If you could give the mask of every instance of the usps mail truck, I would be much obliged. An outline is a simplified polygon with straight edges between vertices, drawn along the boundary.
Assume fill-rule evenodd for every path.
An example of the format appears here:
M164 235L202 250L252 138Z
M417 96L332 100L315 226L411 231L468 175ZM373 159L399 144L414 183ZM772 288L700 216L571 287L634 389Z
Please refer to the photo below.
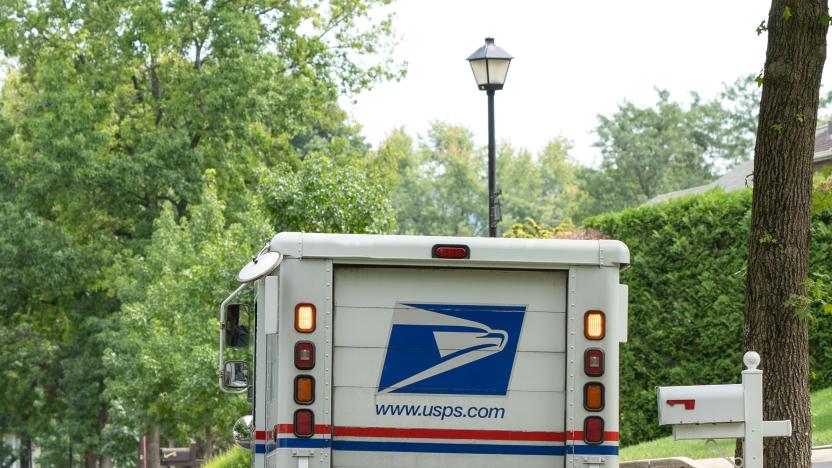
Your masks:
M220 313L220 388L227 392L250 392L253 405L251 447L255 467L306 468L572 467L618 467L619 442L619 344L627 339L627 286L619 284L619 272L629 264L629 251L623 243L610 240L550 240L278 233L237 276L243 285L223 302ZM253 363L226 360L231 345L245 344L249 332L254 339ZM250 284L256 289L252 305L231 304ZM241 318L245 309L256 311L250 323Z

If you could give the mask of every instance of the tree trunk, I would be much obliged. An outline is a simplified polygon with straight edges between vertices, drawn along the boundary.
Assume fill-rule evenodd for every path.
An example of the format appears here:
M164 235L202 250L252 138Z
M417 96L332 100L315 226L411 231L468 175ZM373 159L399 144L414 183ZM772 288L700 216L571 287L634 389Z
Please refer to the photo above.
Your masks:
M27 468L32 468L34 465L34 452L33 441L31 437L27 435L24 435L24 443L25 449L21 449L22 456L20 466Z
M147 468L160 468L160 435L158 426L150 426L150 430L147 436Z
M85 468L98 468L97 465L97 459L95 455L91 452L85 452L84 455L84 464Z
M99 412L99 433L103 434L109 421L108 403L103 403ZM113 468L112 459L109 454L100 454L99 463L100 468ZM104 380L99 380L99 389L103 394L104 386Z
M791 419L794 431L792 437L766 438L764 454L766 467L809 468L811 455L808 350L808 325L784 304L793 294L803 294L808 273L812 160L820 81L826 54L826 35L828 27L828 0L773 0L767 24L768 38L753 176L752 222L747 275L744 338L745 349L760 352L764 372L764 420Z
M208 460L211 456L213 449L213 432L211 426L205 427L205 438L203 459Z

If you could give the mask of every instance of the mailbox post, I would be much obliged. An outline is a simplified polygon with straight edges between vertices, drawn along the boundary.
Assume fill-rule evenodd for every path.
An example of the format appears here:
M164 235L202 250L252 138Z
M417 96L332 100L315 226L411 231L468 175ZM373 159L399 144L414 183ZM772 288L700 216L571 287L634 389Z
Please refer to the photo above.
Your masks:
M762 388L762 370L756 369L760 362L760 356L755 352L751 351L745 354L743 361L747 369L742 372L742 384L665 387L659 387L657 391L659 419L659 425L673 425L674 440L707 439L722 439L743 438L743 467L748 468L763 468L763 437L790 436L792 432L791 421L763 421Z

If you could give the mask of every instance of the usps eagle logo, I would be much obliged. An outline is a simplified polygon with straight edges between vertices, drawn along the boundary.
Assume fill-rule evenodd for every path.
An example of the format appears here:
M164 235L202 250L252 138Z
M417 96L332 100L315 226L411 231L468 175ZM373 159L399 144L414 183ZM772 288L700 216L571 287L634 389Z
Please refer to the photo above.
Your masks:
M506 395L526 308L518 305L489 305L396 303L387 348L378 388L379 393L487 395Z

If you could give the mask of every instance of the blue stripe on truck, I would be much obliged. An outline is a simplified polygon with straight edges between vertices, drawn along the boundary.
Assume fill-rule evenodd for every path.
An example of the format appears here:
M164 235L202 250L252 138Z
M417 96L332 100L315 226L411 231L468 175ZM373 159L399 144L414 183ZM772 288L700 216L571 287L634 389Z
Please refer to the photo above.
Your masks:
M427 443L356 441L337 440L332 442L333 449L348 451L376 451L399 452L436 453L498 454L527 455L562 456L566 454L595 455L618 455L620 447L611 445L578 445L565 447L557 445L523 445L477 444ZM331 439L296 439L286 438L278 440L278 446L282 448L329 448ZM267 453L265 444L257 444L255 449L256 453ZM278 447L271 445L269 452Z
M619 447L614 445L576 445L567 447L567 453L573 454L590 455L618 455L619 451Z
M349 441L336 440L333 443L333 450L360 451L405 452L432 453L455 453L478 454L498 454L563 456L565 452L564 446L547 445L513 445L477 444L426 443L398 442Z

